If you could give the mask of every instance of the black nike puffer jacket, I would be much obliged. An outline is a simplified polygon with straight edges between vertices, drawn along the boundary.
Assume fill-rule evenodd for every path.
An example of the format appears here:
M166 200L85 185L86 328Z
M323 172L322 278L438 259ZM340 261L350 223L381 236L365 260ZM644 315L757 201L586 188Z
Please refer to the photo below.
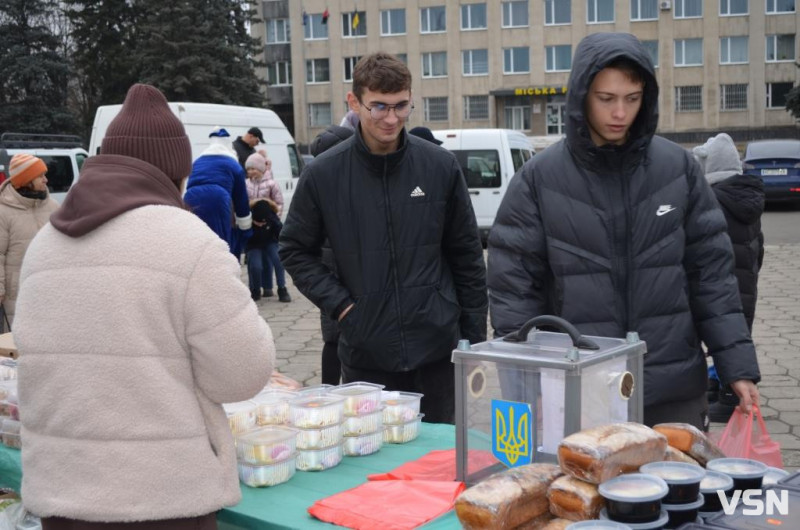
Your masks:
M566 138L528 161L511 182L489 237L489 286L492 325L500 336L515 330L533 316L550 313L564 317L585 334L610 337L624 337L627 331L637 331L648 346L645 362L644 403L650 405L698 397L706 390L707 372L701 341L707 345L723 381L760 380L755 351L745 323L733 270L733 257L725 221L699 166L687 150L654 134L657 124L658 89L649 56L631 34L595 35L584 40L577 50L568 89ZM635 60L647 73L644 100L626 145L598 147L591 141L583 113L585 96L596 73L621 55Z
M486 272L476 221L466 185L455 157L438 146L402 132L400 150L384 156L370 154L357 129L356 134L321 155L304 169L295 191L280 240L280 259L299 290L333 319L353 301L355 306L340 323L339 355L344 365L389 372L406 372L450 356L459 338L477 342L485 340L487 307ZM320 247L328 237L336 265L336 275L321 262Z

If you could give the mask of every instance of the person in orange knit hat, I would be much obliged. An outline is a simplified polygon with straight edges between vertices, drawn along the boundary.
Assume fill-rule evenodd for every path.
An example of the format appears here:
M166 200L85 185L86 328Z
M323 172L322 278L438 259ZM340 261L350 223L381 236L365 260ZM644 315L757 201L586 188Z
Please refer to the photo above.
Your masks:
M13 320L19 283L19 273L23 258L30 242L42 226L48 222L51 214L58 208L58 203L49 197L46 174L47 166L42 160L30 154L21 153L13 156L9 165L9 179L0 185L0 256L4 262L0 270L0 303L5 316L0 316L0 330L9 331Z

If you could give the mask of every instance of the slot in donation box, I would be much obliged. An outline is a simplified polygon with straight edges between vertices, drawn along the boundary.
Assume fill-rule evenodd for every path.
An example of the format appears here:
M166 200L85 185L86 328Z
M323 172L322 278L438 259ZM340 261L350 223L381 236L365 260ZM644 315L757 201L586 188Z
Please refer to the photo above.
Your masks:
M517 333L473 345L461 340L451 356L455 365L456 449L457 479L471 485L500 470L534 462L557 462L557 447L564 437L580 430L605 424L630 421L641 422L643 418L643 358L647 347L634 331L625 338L582 336L575 327L561 318L545 315L530 320ZM535 327L548 326L562 331L541 331ZM494 458L486 458L489 452Z

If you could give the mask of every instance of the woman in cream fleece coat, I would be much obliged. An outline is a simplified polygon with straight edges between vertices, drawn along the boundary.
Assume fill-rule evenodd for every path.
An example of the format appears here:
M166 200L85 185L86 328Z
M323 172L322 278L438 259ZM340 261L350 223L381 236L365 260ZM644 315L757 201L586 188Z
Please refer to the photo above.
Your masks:
M241 278L239 265L221 239L181 204L178 183L190 171L191 155L182 125L172 116L161 93L148 85L134 85L103 143L101 155L90 157L60 210L32 241L23 265L14 336L20 351L19 392L22 425L23 501L27 509L43 518L43 529L106 529L97 523L126 523L125 528L216 529L215 511L241 500L233 439L221 404L250 398L266 385L274 364L274 346L270 329L259 315Z

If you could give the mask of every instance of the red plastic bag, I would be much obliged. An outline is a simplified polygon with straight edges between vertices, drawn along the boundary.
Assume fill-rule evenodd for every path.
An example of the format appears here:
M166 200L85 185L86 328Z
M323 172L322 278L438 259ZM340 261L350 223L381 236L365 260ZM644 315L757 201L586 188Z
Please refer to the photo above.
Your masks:
M456 449L436 450L431 451L419 459L403 464L392 470L385 473L372 474L367 477L369 481L382 480L427 480L450 481L456 480ZM489 452L480 450L469 450L468 455L469 474L475 472L500 462Z
M452 482L413 480L378 480L364 483L356 487L317 501L307 510L311 515L323 521L355 529L407 530L421 525L445 513L453 508L455 499L466 488L462 482Z
M780 444L770 437L761 413L757 406L752 406L752 413L745 415L736 407L721 437L718 445L726 456L753 459L773 467L783 468ZM753 432L754 414L757 418L760 432L756 437Z

